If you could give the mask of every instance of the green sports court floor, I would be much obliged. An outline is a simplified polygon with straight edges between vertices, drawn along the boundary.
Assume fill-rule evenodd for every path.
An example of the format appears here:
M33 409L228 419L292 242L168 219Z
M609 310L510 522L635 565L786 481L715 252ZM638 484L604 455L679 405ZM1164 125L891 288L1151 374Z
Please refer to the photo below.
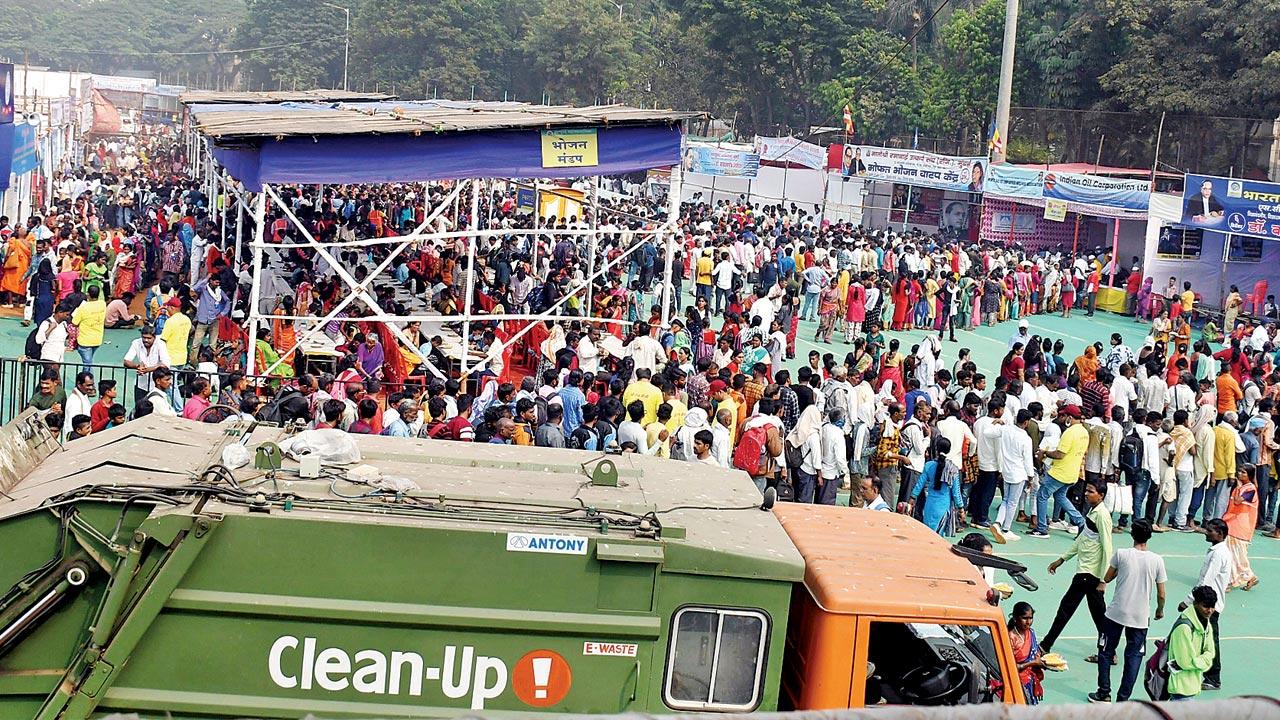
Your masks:
M1280 666L1280 615L1275 598L1280 584L1280 542L1259 536L1251 546L1252 563L1262 582L1250 593L1238 591L1229 594L1222 620L1223 690L1209 695L1275 694ZM1025 563L1041 588L1033 593L1018 589L1006 607L1019 600L1029 601L1037 611L1036 629L1045 634L1075 567L1069 563L1051 577L1045 567L1069 547L1071 537L1055 531L1048 540L1028 538L996 548L998 553ZM1095 647L1094 631L1086 608L1082 605L1055 647L1071 664L1068 673L1049 673L1044 685L1048 702L1081 702L1096 686L1096 667L1082 661ZM1057 316L1030 316L1031 333L1065 341L1067 360L1077 357L1084 345L1100 339L1105 344L1112 332L1120 332L1131 347L1139 347L1147 327L1120 316L1101 313L1090 319L1079 313L1067 320ZM1163 636L1171 626L1178 603L1196 580L1207 543L1200 534L1167 533L1156 536L1149 547L1165 557L1169 577L1166 619L1152 624L1150 638ZM1007 322L993 327L957 332L958 343L943 342L944 367L950 367L960 346L970 348L978 367L993 377L1017 323ZM798 369L812 348L842 356L852 348L839 339L831 344L812 342L815 324L801 323L796 360L788 365ZM21 352L27 332L15 319L0 319L0 357L16 357ZM94 362L118 364L137 330L107 331L106 342ZM901 339L903 353L925 335L921 331L886 334ZM1118 548L1130 544L1128 535L1116 535ZM1119 681L1119 668L1113 669L1113 688Z

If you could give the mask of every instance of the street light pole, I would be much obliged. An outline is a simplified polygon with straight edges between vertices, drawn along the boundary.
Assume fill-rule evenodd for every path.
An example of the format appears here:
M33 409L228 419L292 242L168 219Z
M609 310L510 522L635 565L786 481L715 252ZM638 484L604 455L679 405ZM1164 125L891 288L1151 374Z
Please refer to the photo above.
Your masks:
M321 3L328 7L342 11L345 17L344 40L343 91L348 90L348 72L350 41L350 9L330 3Z
M1006 13L998 92L996 116L996 126L1002 147L993 149L990 159L992 163L1005 162L1009 140L1008 131L1011 101L1011 96L1019 0L1006 0Z
M621 21L623 20L623 12L624 4L615 0L609 0L618 10L618 20Z

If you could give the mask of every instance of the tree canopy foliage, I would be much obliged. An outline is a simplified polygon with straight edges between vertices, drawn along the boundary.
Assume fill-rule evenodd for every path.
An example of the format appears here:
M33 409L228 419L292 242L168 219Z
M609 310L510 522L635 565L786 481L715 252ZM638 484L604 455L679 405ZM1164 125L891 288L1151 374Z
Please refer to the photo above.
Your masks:
M19 61L104 72L149 71L164 73L167 80L210 86L250 88L340 86L343 72L343 12L334 5L352 10L350 84L353 89L393 89L401 95L581 103L612 102L705 110L734 126L739 133L805 133L814 125L838 125L843 105L851 105L860 141L877 142L914 133L947 140L953 148L981 149L994 108L1004 21L1004 0L533 0L521 3L486 0L9 0L9 22L0 26L0 53ZM1196 2L1192 0L1022 0L1013 105L1081 111L1273 118L1280 114L1280 0ZM1045 130L1042 138L1025 138L1030 156L1063 141L1077 154L1095 140L1086 133L1063 140L1061 132Z

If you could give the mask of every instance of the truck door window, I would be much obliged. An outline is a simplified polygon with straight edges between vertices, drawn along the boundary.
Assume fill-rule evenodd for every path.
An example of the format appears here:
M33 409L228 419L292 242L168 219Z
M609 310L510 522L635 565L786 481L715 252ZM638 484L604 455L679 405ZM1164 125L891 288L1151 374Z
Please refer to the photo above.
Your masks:
M663 702L676 709L738 711L754 709L758 703L763 671L765 645L768 629L768 617L757 611L686 607L677 611L674 619Z
M871 623L867 651L868 666L866 670L866 704L949 705L995 702L1002 700L1004 682L991 628L985 625L965 625L876 621Z

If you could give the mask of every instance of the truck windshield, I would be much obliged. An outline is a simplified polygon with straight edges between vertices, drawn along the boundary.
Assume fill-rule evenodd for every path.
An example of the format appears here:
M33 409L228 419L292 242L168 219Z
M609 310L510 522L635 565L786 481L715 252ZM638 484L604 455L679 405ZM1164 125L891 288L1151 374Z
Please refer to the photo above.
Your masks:
M996 650L992 628L986 625L882 622L872 622L868 640L866 704L951 705L1000 701L1002 696L1004 677Z

